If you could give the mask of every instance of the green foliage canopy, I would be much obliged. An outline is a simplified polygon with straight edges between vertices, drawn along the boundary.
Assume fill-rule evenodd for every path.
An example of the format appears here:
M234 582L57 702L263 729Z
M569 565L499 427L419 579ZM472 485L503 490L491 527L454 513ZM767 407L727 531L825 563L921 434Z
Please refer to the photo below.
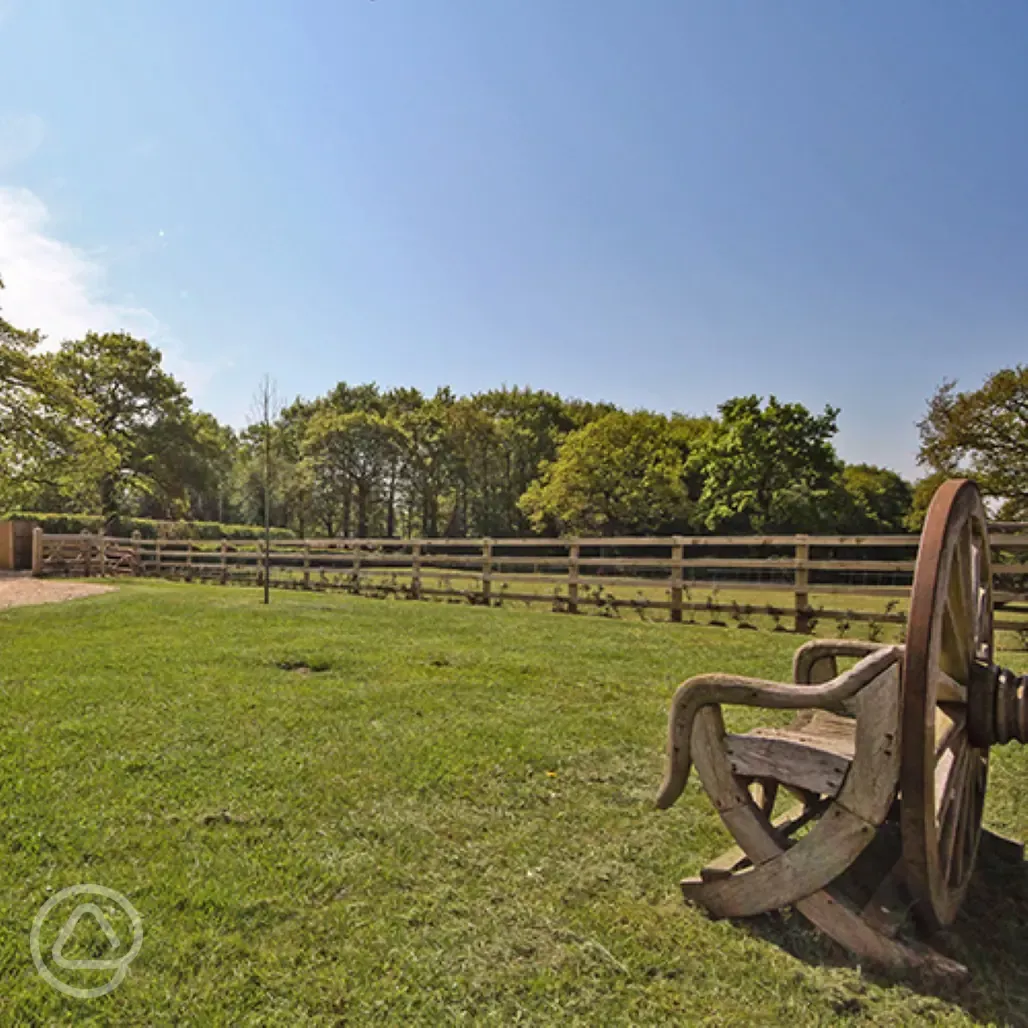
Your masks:
M548 527L564 533L605 536L684 529L690 522L690 499L687 480L688 432L667 418L655 414L612 412L569 434L555 461L544 464L541 476L530 485L519 503L534 529L542 531Z
M831 502L835 478L842 467L830 441L836 432L837 409L828 406L817 416L798 403L781 403L772 395L765 406L757 395L734 398L719 406L720 418L701 439L690 460L691 466L704 481L697 512L705 528L712 531L760 532L812 530L807 526L820 503Z
M983 491L1001 502L999 513L1000 519L1028 519L1028 365L1019 365L993 373L977 390L958 392L954 381L944 382L930 399L927 412L918 425L921 439L918 461L937 476L968 475L976 479Z

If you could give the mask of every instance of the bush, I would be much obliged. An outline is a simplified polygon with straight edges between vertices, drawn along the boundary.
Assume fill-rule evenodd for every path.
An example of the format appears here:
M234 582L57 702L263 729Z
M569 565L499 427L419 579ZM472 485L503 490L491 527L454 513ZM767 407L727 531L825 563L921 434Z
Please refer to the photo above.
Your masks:
M161 521L150 519L124 517L119 520L118 534L127 537L137 530L142 538L152 539L159 538L208 540L233 539L240 540L263 538L263 527L256 525L225 524L201 521ZM101 532L104 520L100 515L59 514L17 511L13 511L4 515L4 519L30 521L40 525L48 534L77 534L83 531L94 533ZM270 531L271 537L277 539L295 539L295 533L289 529L274 527Z

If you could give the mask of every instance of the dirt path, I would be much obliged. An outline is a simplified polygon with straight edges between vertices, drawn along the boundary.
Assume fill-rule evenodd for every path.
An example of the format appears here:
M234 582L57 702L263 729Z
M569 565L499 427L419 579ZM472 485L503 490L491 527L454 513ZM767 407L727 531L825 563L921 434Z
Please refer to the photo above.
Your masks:
M113 591L114 587L109 585L98 585L31 578L20 576L0 577L0 610L15 606L60 602Z

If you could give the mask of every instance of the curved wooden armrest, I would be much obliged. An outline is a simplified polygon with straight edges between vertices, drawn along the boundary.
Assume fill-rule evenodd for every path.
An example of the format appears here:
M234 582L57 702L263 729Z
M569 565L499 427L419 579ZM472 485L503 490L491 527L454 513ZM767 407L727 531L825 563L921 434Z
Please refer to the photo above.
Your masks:
M656 801L659 808L666 809L674 803L685 788L691 766L690 752L693 723L697 713L703 707L722 703L778 709L832 708L851 698L899 659L903 651L901 646L886 646L875 650L851 668L828 682L818 685L788 685L764 680L720 674L699 675L685 682L675 692L669 717L668 768Z
M859 639L816 639L807 642L795 651L793 659L793 682L800 685L814 684L815 680L811 673L815 665L825 658L844 657L862 657L888 647L888 645Z

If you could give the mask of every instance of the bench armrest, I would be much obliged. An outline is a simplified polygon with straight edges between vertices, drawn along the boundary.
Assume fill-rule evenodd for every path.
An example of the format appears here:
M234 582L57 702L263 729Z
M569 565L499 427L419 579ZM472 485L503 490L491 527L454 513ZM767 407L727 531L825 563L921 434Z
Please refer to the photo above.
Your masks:
M693 723L699 710L706 706L728 704L775 709L796 709L817 708L831 710L852 697L900 659L904 649L900 646L877 647L853 667L825 683L813 685L793 685L723 674L698 675L679 686L674 696L669 717L668 756L667 771L657 798L657 806L662 809L671 806L684 790L691 767L690 753Z

